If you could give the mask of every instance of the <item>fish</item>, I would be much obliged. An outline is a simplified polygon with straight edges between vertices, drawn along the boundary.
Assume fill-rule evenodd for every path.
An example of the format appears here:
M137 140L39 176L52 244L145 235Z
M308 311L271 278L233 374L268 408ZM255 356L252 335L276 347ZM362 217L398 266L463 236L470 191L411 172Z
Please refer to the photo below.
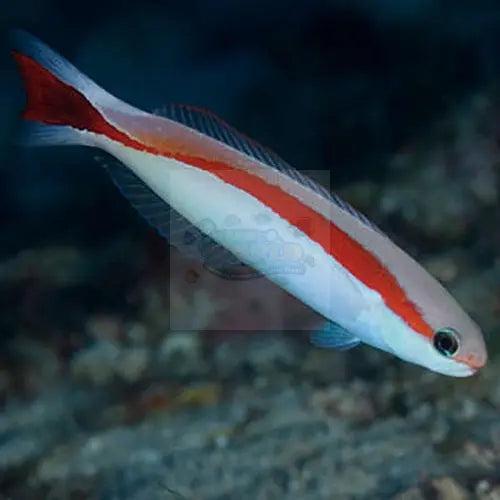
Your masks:
M113 96L38 39L23 31L13 31L12 36L12 54L24 84L27 100L23 115L27 129L22 142L29 146L81 145L99 149L118 160L109 172L114 182L136 210L173 245L188 250L212 268L226 274L235 266L245 265L272 281L322 316L322 325L310 335L312 344L321 348L346 349L363 344L385 351L403 360L447 376L466 377L475 373L487 363L487 351L481 329L442 285L370 220L338 196L291 166L270 150L242 134L211 112L188 106L170 105L160 114L145 112Z

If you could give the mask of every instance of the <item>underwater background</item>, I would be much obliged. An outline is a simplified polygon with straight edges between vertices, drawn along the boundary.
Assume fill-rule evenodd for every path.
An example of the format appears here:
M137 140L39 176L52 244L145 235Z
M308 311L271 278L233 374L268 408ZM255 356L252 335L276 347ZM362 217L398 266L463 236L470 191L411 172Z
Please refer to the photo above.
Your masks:
M497 1L363 0L266 1L206 0L152 2L21 0L2 4L0 59L0 498L11 499L393 499L500 499L500 6ZM14 146L24 102L23 89L9 53L7 34L10 28L22 28L36 35L110 92L146 111L174 102L208 108L303 171L322 172L335 191L367 215L448 287L485 332L491 361L477 376L463 380L437 375L365 346L341 353L311 347L303 330L318 320L307 308L264 279L224 281L174 250L130 207L101 167L111 160L91 149L73 147L23 150ZM183 327L171 332L173 319Z

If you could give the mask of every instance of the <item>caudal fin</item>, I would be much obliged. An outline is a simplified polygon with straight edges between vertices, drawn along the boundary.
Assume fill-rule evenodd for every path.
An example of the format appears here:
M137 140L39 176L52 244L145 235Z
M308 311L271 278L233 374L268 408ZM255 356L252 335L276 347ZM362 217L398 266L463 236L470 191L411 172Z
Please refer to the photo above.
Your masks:
M11 33L12 53L23 79L27 94L27 104L22 116L29 122L21 140L22 144L35 145L74 144L95 145L95 134L105 133L109 125L99 110L100 106L125 105L104 90L83 74L70 63L37 39L22 31L15 30Z

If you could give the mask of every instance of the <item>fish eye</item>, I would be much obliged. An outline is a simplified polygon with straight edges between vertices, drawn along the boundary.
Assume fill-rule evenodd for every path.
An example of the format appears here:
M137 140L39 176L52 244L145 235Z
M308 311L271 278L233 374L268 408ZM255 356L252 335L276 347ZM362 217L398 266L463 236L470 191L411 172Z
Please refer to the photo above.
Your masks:
M447 357L453 357L459 349L459 336L457 332L452 328L443 328L436 331L433 340L433 344L437 351L443 355Z

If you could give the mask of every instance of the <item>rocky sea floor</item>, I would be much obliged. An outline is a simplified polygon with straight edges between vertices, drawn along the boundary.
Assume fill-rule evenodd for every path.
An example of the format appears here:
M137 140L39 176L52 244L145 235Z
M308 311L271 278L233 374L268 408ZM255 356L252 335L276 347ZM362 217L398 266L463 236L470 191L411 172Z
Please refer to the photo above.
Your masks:
M444 381L441 377L411 369L388 369L374 380L320 381L337 357L297 349L293 357L295 370L268 369L250 381L222 380L174 384L165 380L142 390L122 387L119 392L67 382L38 396L33 403L10 406L0 420L3 491L8 498L164 499L169 498L212 499L339 498L459 499L463 498L498 499L500 492L500 395L495 377L500 367L491 365L484 375L468 382ZM248 370L252 348L247 344L238 362ZM291 352L288 342L275 340L272 347Z
M263 279L228 282L181 258L154 234L145 231L140 239L126 234L93 246L54 246L34 248L5 257L0 266L0 326L4 335L0 363L0 492L5 499L121 499L125 500L186 499L388 499L411 500L500 499L500 340L500 278L498 106L483 93L431 130L432 141L412 145L394 157L387 180L379 183L361 182L346 186L342 194L378 222L446 284L485 330L491 358L487 367L469 380L448 378L409 365L367 347L339 353L311 348L303 331L317 319L306 308Z
M163 377L144 376L154 362L146 367L137 359L155 359L155 351L101 344L90 365L83 369L82 358L91 356L87 349L76 355L69 367L70 373L59 373L51 385L26 402L8 402L0 418L2 489L5 498L163 499L300 498L497 499L500 494L500 395L497 362L492 362L484 372L469 380L450 379L399 363L367 349L352 355L314 350L280 335L264 335L260 338L221 342L208 353L197 358L200 336L189 333L168 337L161 353ZM184 374L192 362L200 371L197 377ZM365 376L352 376L361 366ZM93 378L93 382L81 380L85 376Z

